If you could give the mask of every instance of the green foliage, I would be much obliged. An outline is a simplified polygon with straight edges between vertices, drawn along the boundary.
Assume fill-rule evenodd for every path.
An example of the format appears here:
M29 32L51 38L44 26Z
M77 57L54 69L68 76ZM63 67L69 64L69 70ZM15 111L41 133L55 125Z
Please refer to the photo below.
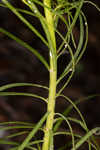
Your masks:
M5 7L9 9L31 30L42 42L47 47L49 55L49 65L45 58L35 49L23 40L2 28L0 28L0 32L1 32L17 42L24 47L38 58L42 62L49 73L50 79L49 83L49 87L37 84L23 83L17 83L5 85L0 87L0 96L16 95L29 96L34 97L45 102L47 106L47 111L40 121L35 125L29 123L19 122L8 122L0 123L1 127L0 130L5 130L23 129L23 131L16 132L0 140L0 144L5 144L13 146L9 150L22 150L26 148L34 150L54 150L54 137L58 135L64 135L69 136L73 139L64 146L65 147L60 147L59 150L65 150L69 144L71 146L71 150L77 150L82 144L86 142L88 144L89 150L92 150L92 147L97 150L99 150L100 148L96 142L94 135L100 128L96 128L89 131L84 118L77 106L81 101L80 99L74 103L69 97L63 95L62 93L64 89L69 83L73 76L76 69L76 66L82 57L86 49L87 44L88 40L88 27L87 20L83 11L82 12L82 8L85 3L89 3L95 6L99 10L100 10L94 3L90 1L81 0L73 1L75 0L70 1L66 0L54 0L56 1L48 0L42 0L44 1L36 0L22 0L22 2L29 8L25 10L23 9L16 8L7 0L2 0L2 3L0 3L0 6ZM9 92L9 89L13 87L19 87L21 86L30 86L34 87L41 88L48 91L48 97L46 98L40 96L34 93L14 92ZM63 71L57 79L57 62L60 57L64 53L67 55L66 51L68 51L70 55L70 60L68 64ZM63 113L55 113L55 109L56 101L59 96L62 101L62 97L70 104ZM25 18L23 14L31 15L33 17L37 18L40 22L43 30L45 34L45 37ZM79 125L83 129L85 134L83 135L74 132L72 127L71 122L73 122ZM78 21L79 27L79 39L77 44L73 32L73 30L77 23ZM24 134L25 138L21 143L19 142L14 142L10 139L14 137L20 136ZM78 114L80 119L69 117L69 115L73 108L75 109ZM63 121L65 121L69 129L66 131L61 132L59 129ZM44 135L43 139L35 140L35 135L40 129ZM56 90L60 82L61 83L65 76L69 76L65 84L60 88L57 93ZM58 27L61 21L66 30L64 36ZM58 47L57 39L56 35L59 37L61 42ZM43 8L44 12L43 14L38 8L39 5ZM92 97L85 98L85 100L92 98ZM70 41L73 44L70 47ZM7 88L8 92L4 92ZM13 128L10 124L14 124ZM97 94L93 96L98 96ZM42 147L41 145L42 142Z

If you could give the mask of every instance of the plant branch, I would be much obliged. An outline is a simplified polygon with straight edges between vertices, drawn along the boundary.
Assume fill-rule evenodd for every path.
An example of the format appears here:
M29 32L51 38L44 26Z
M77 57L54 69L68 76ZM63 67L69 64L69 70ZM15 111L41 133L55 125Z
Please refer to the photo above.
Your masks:
M47 111L50 112L50 113L47 118L46 123L44 138L44 142L42 148L42 150L48 150L52 147L53 150L53 140L51 140L52 138L52 134L51 134L52 132L54 117L55 104L56 92L56 86L57 70L57 64L56 47L55 33L54 26L54 21L52 12L48 8L44 8L46 21L47 21L47 25L49 33L50 39L48 39L50 47L50 74L49 89L49 93L48 102ZM46 5L46 6L51 8L51 0L44 0L44 5ZM51 38L51 42L50 40Z

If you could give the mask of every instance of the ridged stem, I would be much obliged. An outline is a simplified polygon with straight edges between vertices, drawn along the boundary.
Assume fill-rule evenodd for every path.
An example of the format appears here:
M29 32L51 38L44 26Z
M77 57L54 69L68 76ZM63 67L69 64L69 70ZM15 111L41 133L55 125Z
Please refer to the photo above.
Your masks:
M44 8L46 21L47 21L48 29L51 41L50 44L53 44L50 47L50 74L49 89L48 103L47 110L49 113L49 114L46 121L46 125L45 129L44 140L42 148L42 150L49 150L51 146L51 135L53 126L54 118L55 105L56 89L57 72L57 64L56 49L56 44L55 35L54 26L53 15L49 8ZM44 0L44 4L50 8L51 8L51 0Z

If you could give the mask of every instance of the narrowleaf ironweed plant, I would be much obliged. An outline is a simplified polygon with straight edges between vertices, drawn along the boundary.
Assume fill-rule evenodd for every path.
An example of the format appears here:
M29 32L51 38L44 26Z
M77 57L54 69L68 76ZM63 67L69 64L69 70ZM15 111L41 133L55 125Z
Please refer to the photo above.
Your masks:
M12 134L4 138L0 139L0 144L6 144L11 146L10 150L22 150L26 149L39 150L55 150L54 139L55 136L64 135L72 137L70 143L66 141L64 147L59 147L59 150L66 150L69 144L72 150L77 150L84 143L88 143L88 149L90 150L94 149L99 150L100 148L96 142L94 134L100 130L100 127L97 127L89 131L85 121L80 111L77 106L80 101L73 102L68 96L63 95L64 88L68 85L74 74L76 66L85 52L88 40L88 26L86 18L82 8L85 3L89 3L95 6L99 11L99 9L95 4L90 1L86 0L41 0L21 0L28 8L26 10L24 9L15 8L8 0L2 0L0 6L8 8L38 37L47 48L49 55L49 63L36 49L32 47L27 43L11 33L0 27L0 32L1 32L17 42L24 47L38 58L47 70L49 73L49 87L37 84L29 83L18 83L8 84L0 87L0 96L16 95L29 96L37 98L40 100L45 102L47 106L47 111L38 123L34 125L29 123L23 122L6 122L0 123L0 130L11 130L19 128L24 129L31 129L30 133L28 130L27 130ZM48 91L48 98L45 98L33 93L9 92L5 92L5 90L8 90L13 87L19 87L21 86L30 86L34 87L41 88ZM69 58L69 62L61 74L57 78L57 63L59 59L64 53L66 56L68 51L70 55ZM55 107L58 97L63 98L70 104L66 110L62 113L55 113ZM36 18L40 21L43 30L45 34L45 37L25 18L23 14L26 14ZM74 132L72 127L71 122L78 124L83 129L85 134L83 135ZM17 142L14 142L10 140L13 136L14 137L26 134L25 139L21 143ZM76 110L80 117L80 120L72 117L67 117L73 108ZM43 138L38 140L32 140L35 135L40 129L43 133ZM76 40L72 31L78 22L79 36ZM59 129L63 121L65 121L69 128L68 130L64 131L60 131ZM59 22L62 22L66 30L64 34L59 30L58 25L59 27ZM57 88L58 86L66 76L68 76L67 80L58 91ZM57 43L57 36L60 40L60 44ZM6 126L10 124L16 124L16 126ZM40 6L44 12L41 12L39 9ZM86 98L89 99L93 96Z

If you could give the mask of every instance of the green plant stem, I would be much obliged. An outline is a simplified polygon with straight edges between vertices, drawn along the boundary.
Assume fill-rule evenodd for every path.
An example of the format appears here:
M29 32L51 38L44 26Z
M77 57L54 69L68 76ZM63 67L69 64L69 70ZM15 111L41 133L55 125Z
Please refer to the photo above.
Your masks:
M51 142L52 134L51 135L53 126L54 118L55 103L56 93L56 88L57 72L57 64L56 47L56 42L55 37L54 24L53 15L51 11L49 9L45 8L44 9L45 13L45 17L47 22L48 29L51 41L50 43L49 41L50 49L50 73L49 90L48 103L47 110L49 113L48 117L47 117L45 130L44 137L44 142L42 148L42 150L50 150L51 147L53 147L53 143ZM50 8L51 8L51 0L44 0L44 5L45 5Z
M43 145L42 150L49 150L51 144L50 141L51 137L51 133L53 125L54 117L55 102L56 85L56 72L54 71L52 72L50 72L50 86L49 95L48 104L48 108L47 108L50 113L47 118L45 130L44 141Z

